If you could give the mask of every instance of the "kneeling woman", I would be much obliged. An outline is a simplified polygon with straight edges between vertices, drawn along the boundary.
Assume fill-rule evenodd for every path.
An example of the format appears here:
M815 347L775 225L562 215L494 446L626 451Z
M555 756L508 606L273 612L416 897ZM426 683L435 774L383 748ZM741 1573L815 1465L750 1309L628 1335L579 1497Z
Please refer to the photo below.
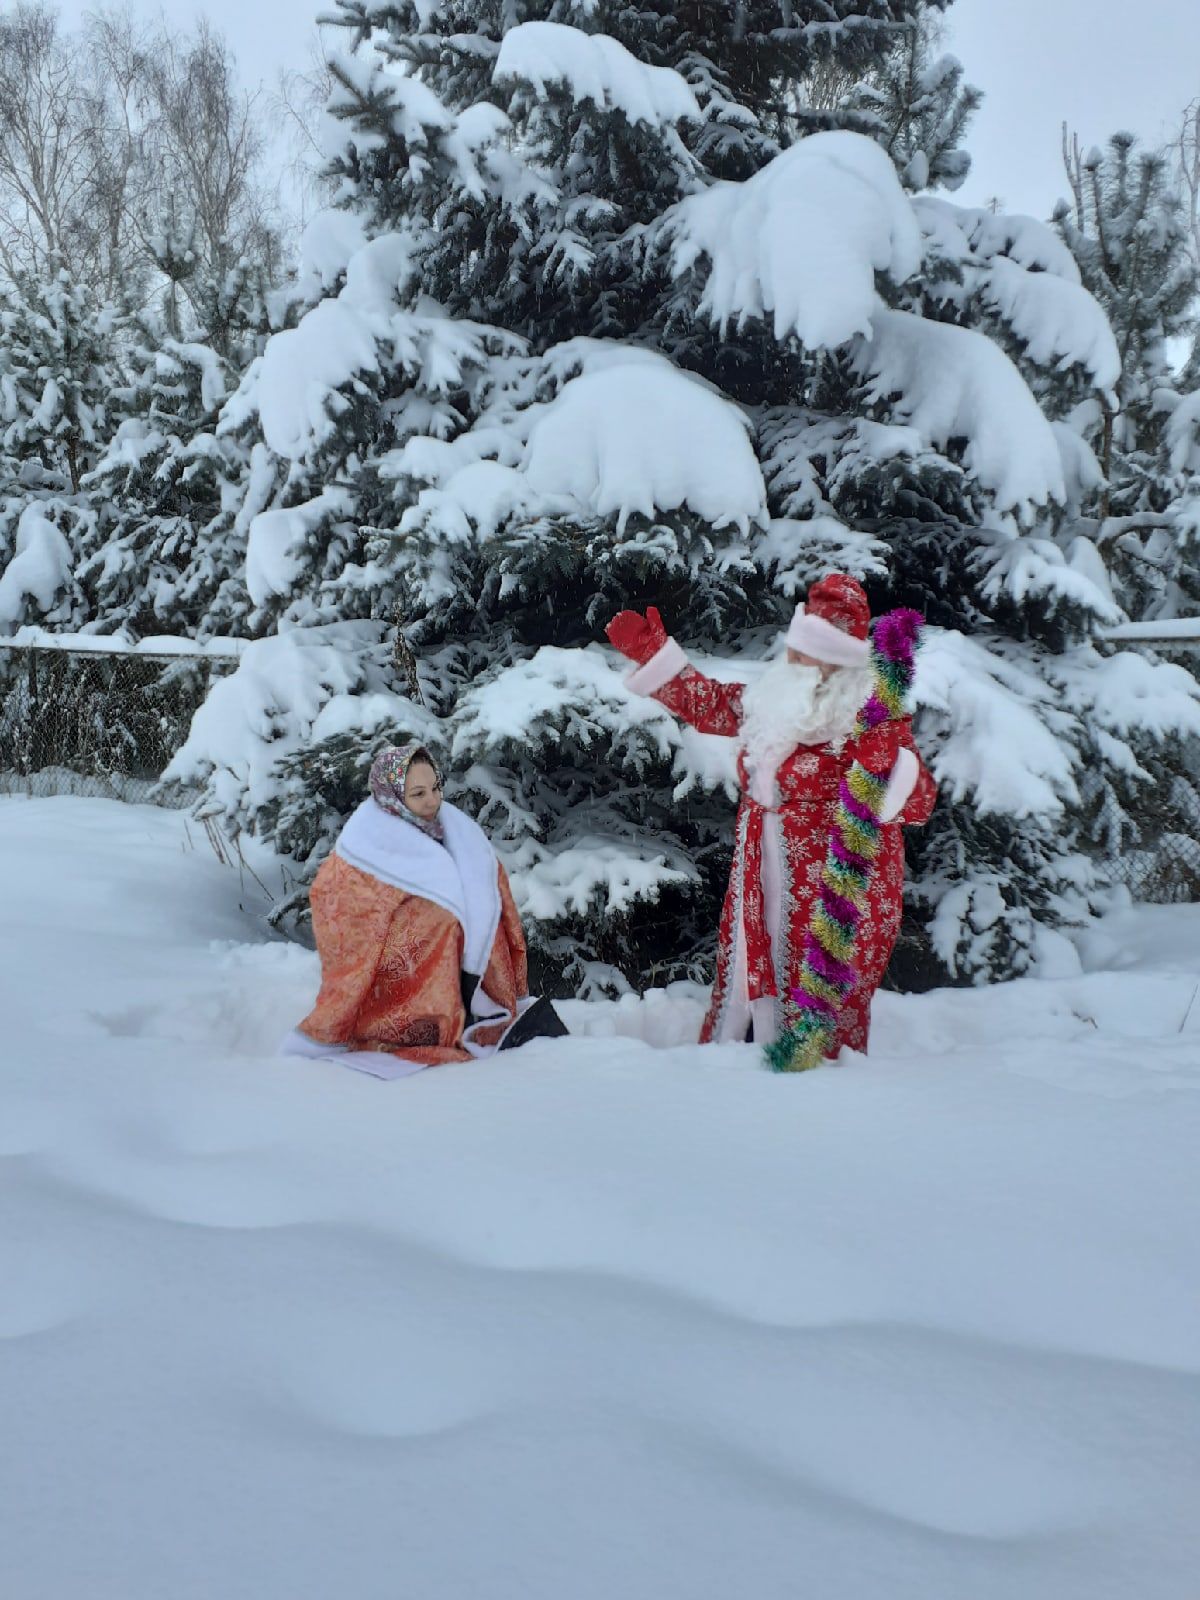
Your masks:
M349 818L313 883L309 899L323 978L315 1007L283 1044L285 1053L334 1057L377 1076L396 1077L426 1067L488 1055L538 1036L557 1036L567 1032L548 1001L528 997L525 937L504 869L476 821L442 798L441 776L426 749L414 744L381 751L370 768L370 795Z

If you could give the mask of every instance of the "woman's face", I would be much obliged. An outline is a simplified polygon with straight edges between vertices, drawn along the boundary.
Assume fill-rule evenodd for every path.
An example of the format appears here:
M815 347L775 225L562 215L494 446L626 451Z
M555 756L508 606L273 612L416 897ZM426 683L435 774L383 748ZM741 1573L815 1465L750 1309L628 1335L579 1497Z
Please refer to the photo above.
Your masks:
M405 778L404 795L405 806L415 815L424 820L431 820L437 813L442 802L442 788L432 766L423 761L414 761L409 767Z
M789 662L817 668L820 672L822 680L829 678L830 674L837 670L833 664L821 661L803 652L794 649L789 646L787 650L787 658Z

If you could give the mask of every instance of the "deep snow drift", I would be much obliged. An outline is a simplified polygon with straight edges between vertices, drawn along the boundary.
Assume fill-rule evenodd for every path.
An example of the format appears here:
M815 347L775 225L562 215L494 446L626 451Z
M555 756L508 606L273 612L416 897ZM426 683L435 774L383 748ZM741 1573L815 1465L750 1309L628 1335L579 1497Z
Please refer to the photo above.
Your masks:
M791 1080L764 1073L752 1047L691 1048L699 995L565 1009L584 1037L392 1084L270 1053L312 998L315 958L262 937L237 884L178 813L65 798L0 801L0 881L6 1023L0 1079L0 1589L5 1600L550 1600L791 1600L1187 1600L1200 1567L1200 1397L1199 1000L1180 1031L1200 968L1200 909L1125 911L1084 942L1084 974L978 991L879 1001L873 1057Z

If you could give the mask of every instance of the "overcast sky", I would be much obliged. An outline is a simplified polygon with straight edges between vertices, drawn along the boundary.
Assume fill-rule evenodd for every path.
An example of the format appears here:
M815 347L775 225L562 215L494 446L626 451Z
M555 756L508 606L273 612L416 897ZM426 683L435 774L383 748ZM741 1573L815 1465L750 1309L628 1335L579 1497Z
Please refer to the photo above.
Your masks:
M1200 96L1200 5L1197 0L1140 0L1132 7L1123 0L956 0L948 15L950 34L946 47L962 60L968 79L983 88L986 99L969 140L974 172L956 198L973 205L997 195L1008 209L1045 216L1065 189L1059 156L1061 123L1066 120L1088 148L1124 127L1155 143L1165 136L1185 104ZM328 0L168 0L167 13L182 25L203 10L228 37L248 82L273 84L279 67L304 65L316 13L334 6ZM78 18L89 8L90 0L61 0L66 18ZM156 0L135 0L135 8L152 16L164 9Z

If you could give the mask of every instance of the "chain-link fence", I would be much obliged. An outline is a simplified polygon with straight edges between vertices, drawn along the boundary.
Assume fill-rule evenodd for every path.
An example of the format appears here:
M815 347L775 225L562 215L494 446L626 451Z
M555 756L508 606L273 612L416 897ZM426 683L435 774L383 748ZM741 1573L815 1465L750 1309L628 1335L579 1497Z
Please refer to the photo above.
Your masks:
M1105 867L1116 881L1127 887L1135 900L1161 904L1200 902L1200 772L1194 775L1178 774L1144 802L1134 820L1140 833L1137 841L1103 857Z
M187 796L157 789L161 775L187 735L192 716L205 697L213 676L232 670L237 658L235 647L221 654L197 646L188 654L186 644L159 651L113 646L113 640L77 638L58 642L18 643L0 639L0 793L69 794L183 805Z
M1195 837L1177 833L1162 835L1149 849L1138 848L1126 851L1108 863L1118 881L1126 886L1135 900L1159 904L1200 902L1200 844Z

